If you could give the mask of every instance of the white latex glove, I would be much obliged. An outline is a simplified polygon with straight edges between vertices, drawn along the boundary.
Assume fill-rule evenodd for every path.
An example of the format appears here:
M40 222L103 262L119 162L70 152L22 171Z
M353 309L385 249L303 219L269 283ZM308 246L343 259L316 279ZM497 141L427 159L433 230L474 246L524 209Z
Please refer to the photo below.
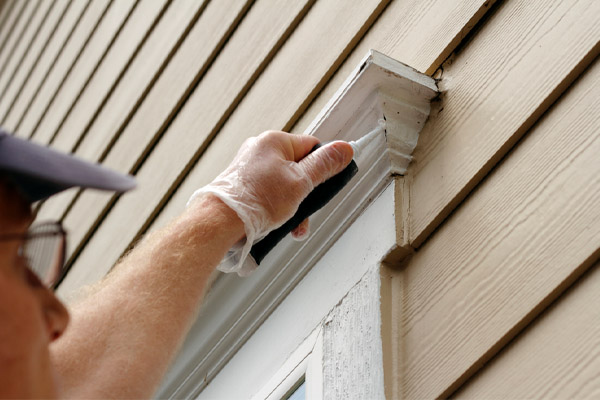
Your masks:
M210 184L197 190L188 201L188 205L197 197L207 193L214 194L235 211L244 224L246 236L245 240L234 247L226 257L233 258L236 262L222 262L218 269L224 272L236 272L241 276L247 276L253 269L250 263L245 262L252 245L283 224L294 215L300 203L316 186L343 170L351 160L353 153L352 148L348 143L339 141L331 143L308 155L310 151L319 141L316 137L304 135L294 135L282 132L270 131L246 140L227 169L223 172ZM307 236L308 231L308 221L304 221L292 232L295 237Z

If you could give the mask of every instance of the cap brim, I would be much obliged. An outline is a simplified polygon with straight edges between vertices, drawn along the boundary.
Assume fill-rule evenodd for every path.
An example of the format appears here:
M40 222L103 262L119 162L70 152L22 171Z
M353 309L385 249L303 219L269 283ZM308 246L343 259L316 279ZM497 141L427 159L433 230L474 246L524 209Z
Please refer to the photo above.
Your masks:
M136 186L135 179L131 176L118 173L103 167L98 164L91 163L32 142L15 137L0 131L0 170L3 174L7 175L27 199L32 202L44 199L66 189L73 187L90 188L120 192L128 191Z

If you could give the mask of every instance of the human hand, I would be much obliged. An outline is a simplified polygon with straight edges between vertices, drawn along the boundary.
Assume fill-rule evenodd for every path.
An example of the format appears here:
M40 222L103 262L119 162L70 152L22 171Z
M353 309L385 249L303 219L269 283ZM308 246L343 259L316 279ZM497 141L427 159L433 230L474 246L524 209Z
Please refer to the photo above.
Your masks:
M259 136L246 140L229 167L210 184L196 191L190 200L204 193L213 193L235 211L245 225L246 241L242 248L238 264L223 272L237 272L244 276L250 272L242 270L245 259L253 244L284 223L293 216L302 200L318 185L343 170L352 159L353 151L348 143L339 141L328 144L309 154L310 150L320 142L317 138L305 135L294 135L282 132L268 131ZM295 237L302 236L308 232L308 225L306 221L292 232Z

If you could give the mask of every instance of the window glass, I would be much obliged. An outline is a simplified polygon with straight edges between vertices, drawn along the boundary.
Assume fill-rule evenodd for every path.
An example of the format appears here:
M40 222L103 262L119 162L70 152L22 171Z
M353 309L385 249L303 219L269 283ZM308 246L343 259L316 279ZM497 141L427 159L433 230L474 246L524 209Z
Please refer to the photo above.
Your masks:
M303 379L297 387L292 392L292 393L288 395L285 399L288 400L304 400L306 397L306 383L304 379Z

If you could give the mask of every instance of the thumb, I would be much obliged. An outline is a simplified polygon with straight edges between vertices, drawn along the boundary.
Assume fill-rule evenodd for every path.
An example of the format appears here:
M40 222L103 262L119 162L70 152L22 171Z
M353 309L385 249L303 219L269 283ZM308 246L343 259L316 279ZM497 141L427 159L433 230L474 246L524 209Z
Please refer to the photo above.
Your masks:
M304 171L311 181L314 187L340 172L349 164L353 156L353 149L347 142L341 141L335 141L324 146L311 153L299 161L299 165Z

